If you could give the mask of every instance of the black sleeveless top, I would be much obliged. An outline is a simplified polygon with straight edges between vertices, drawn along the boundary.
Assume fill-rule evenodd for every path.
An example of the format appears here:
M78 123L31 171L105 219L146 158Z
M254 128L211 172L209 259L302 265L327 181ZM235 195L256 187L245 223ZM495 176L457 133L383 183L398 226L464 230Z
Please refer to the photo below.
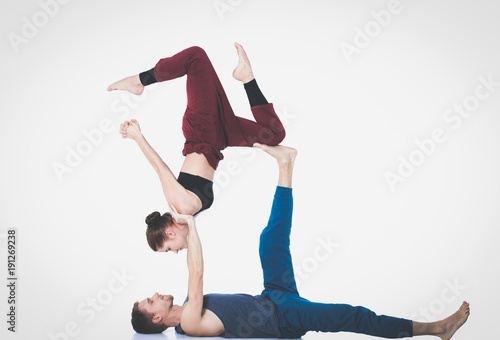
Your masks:
M202 208L197 212L193 215L196 215L202 211L208 209L212 204L214 200L213 186L213 182L209 180L202 177L182 172L180 172L177 180L185 189L190 191L197 195L200 199L202 203Z
M211 311L220 319L223 324L226 332L220 336L227 338L277 338L281 337L279 326L274 303L262 295L253 296L246 294L205 294L203 302L203 307ZM185 334L180 324L174 328L178 334Z

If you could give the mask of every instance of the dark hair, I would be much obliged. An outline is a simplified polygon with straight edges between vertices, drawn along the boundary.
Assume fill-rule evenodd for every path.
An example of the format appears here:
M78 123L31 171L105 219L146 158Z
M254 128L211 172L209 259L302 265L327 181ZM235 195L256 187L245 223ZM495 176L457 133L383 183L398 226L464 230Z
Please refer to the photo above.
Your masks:
M169 327L161 323L153 323L152 320L154 315L151 313L145 313L140 311L138 306L139 302L135 302L133 308L131 315L131 321L133 328L137 333L150 334L161 333Z
M148 243L152 250L157 251L158 248L162 247L163 243L167 238L165 234L165 229L173 224L173 219L171 214L167 212L161 215L157 210L146 217L145 221L148 226L146 233Z

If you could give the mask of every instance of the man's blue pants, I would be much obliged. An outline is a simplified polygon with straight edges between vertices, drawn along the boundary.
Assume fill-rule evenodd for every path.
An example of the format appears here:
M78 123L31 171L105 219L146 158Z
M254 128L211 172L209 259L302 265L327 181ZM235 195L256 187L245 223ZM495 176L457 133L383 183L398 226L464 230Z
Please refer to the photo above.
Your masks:
M271 215L267 226L261 234L259 250L264 277L264 290L262 294L275 303L281 333L283 338L298 338L310 331L333 332L352 332L387 338L413 337L413 322L409 320L382 315L378 315L366 308L360 306L356 307L345 304L328 304L311 302L299 296L294 276L290 251L290 236L292 221L293 202L292 189L278 186L274 198Z

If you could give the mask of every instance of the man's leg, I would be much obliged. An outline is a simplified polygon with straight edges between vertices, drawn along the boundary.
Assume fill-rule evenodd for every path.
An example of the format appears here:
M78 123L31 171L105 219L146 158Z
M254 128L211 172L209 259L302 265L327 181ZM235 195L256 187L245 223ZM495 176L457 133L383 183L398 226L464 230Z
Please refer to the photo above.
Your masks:
M468 303L465 300L462 305L457 312L445 319L437 322L427 323L413 322L413 332L414 336L423 335L434 335L444 340L450 340L455 333L467 320L470 313L470 308Z
M281 291L298 294L293 271L292 261L289 249L293 207L292 186L293 167L297 151L289 147L279 146L272 147L260 144L255 145L272 156L277 160L279 168L279 179L268 224L261 233L259 251L264 279L264 292Z
M428 323L422 323L406 319L383 315L378 315L363 306L353 306L345 304L331 304L311 302L298 296L288 296L288 300L284 307L286 316L280 324L281 332L284 337L298 337L309 331L328 332L351 332L386 338L401 338L425 335L432 335L445 340L449 340L454 334L466 321L470 312L468 303L464 302L458 311L444 320Z
M309 331L326 332L348 332L364 334L384 338L401 338L425 335L432 335L445 340L451 339L454 334L467 320L470 313L469 305L465 300L457 312L443 320L427 323L422 323L402 318L376 314L372 311L362 306L353 306L346 304L332 304L311 302L297 295L286 294L286 301L278 306L281 333L284 338L298 338Z
M378 315L366 308L361 306L353 306L346 304L337 304L317 303L309 301L300 297L291 297L284 307L286 316L282 331L285 335L304 334L309 331L326 332L348 332L357 333L386 338L398 338L411 337L413 333L411 320L404 319L383 315Z

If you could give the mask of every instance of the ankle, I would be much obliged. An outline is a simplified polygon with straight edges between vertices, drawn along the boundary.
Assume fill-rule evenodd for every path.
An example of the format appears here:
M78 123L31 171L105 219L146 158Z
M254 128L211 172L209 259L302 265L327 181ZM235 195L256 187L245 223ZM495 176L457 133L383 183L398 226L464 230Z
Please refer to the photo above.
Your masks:
M446 331L446 327L443 321L439 321L434 323L432 328L433 332L433 334L437 335L438 334L444 334Z
M294 164L295 163L291 160L279 160L278 163L279 167L279 171L282 173L289 175L293 172Z
M256 78L252 75L254 74L250 75L241 80L244 85L245 85L249 83L255 79Z
M132 84L135 86L144 86L141 81L140 76L138 73L137 75L135 75L131 77L132 81Z

